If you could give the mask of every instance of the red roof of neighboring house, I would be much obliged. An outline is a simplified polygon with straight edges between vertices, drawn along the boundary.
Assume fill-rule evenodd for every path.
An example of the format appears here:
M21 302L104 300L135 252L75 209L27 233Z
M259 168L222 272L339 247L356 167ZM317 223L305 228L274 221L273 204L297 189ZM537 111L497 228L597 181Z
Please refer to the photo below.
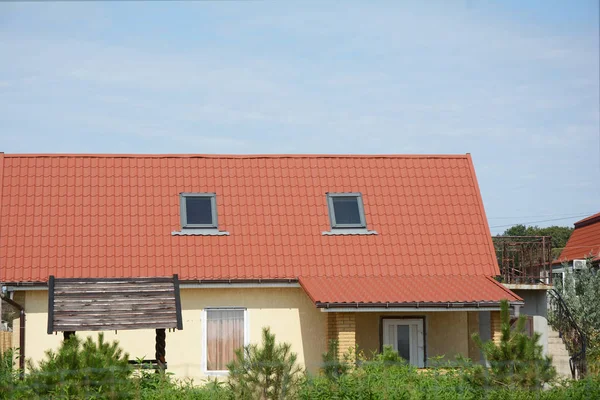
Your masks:
M503 299L511 301L523 300L507 289L500 283L490 277L480 275L474 276L455 276L405 276L383 277L312 277L300 278L300 283L311 298L318 306L325 307L332 304L342 305L346 304L350 306L354 303L386 304L391 303L474 303L498 302Z
M46 154L36 155L0 154L1 178L0 245L0 280L6 282L45 282L50 274L59 277L130 277L169 276L177 272L181 280L262 279L296 279L300 277L365 277L443 275L498 275L499 271L472 162L469 155L374 156L290 155L76 155ZM216 192L219 229L230 232L230 236L173 236L171 232L180 230L180 192ZM324 236L321 232L330 230L326 192L362 192L368 229L378 231L377 235Z
M596 259L600 259L600 213L598 213L574 223L575 228L565 247L556 261L558 263L575 259L584 259L591 255Z

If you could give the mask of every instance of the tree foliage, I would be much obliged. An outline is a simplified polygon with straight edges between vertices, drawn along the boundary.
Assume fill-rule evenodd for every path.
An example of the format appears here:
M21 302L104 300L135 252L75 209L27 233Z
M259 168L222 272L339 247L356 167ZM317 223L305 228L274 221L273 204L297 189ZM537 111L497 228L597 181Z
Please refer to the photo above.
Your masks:
M10 399L10 392L14 390L18 382L18 371L15 362L15 349L11 348L0 352L0 399Z
M491 341L483 342L478 333L473 334L473 339L484 355L489 364L489 368L480 367L480 373L475 376L485 385L501 385L509 387L538 388L555 378L556 374L551 358L543 355L543 347L539 344L540 334L536 332L530 338L525 332L525 326L526 320L524 316L520 316L515 326L511 328L508 302L504 299L501 304L501 337L499 345Z
M518 224L506 229L500 236L552 236L553 257L557 257L565 246L573 231L573 228L560 226L553 226L541 228L538 226L526 226L522 224Z
M339 345L337 340L330 340L328 346L328 351L322 354L323 367L321 369L322 373L331 380L335 380L349 372L352 367L351 353L349 352L344 353L340 359L339 354Z
M590 373L600 373L600 274L596 267L572 271L565 267L564 280L558 279L554 279L554 285L561 295L578 326L582 329L588 340L588 344L587 353ZM561 322L554 309L550 309L549 321L554 328L560 331L564 327L559 326Z
M33 392L40 397L77 399L90 398L117 399L128 398L131 394L129 380L132 370L128 363L128 354L123 352L119 347L117 341L110 343L104 341L104 337L101 332L96 343L89 337L83 342L75 335L64 341L56 352L51 350L46 351L46 357L36 366L30 362L28 366L29 373L24 384Z
M270 328L263 328L261 345L251 344L236 350L234 360L227 365L229 372L229 385L236 399L246 400L281 400L293 397L298 390L302 369L297 363L297 355L291 351L291 345L287 343L276 343L275 335L270 332Z

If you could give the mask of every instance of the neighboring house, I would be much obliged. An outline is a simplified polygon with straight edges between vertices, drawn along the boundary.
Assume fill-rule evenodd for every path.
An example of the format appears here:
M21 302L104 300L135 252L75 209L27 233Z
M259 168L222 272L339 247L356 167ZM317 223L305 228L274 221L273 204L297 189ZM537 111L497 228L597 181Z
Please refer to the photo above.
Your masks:
M260 341L262 328L269 325L277 340L288 342L309 371L317 372L329 340L338 339L341 353L356 345L367 354L389 344L415 366L426 367L430 358L443 355L452 360L457 354L477 359L481 357L470 337L476 331L486 338L499 338L499 302L506 298L512 306L523 306L523 300L494 279L499 270L478 184L470 155L365 156L304 155L34 155L0 154L0 280L14 299L26 308L26 357L40 361L46 349L58 347L63 335L48 335L48 280L51 275L57 278L107 278L168 277L178 273L183 329L166 333L168 369L179 377L203 378L223 374L236 346ZM153 358L154 330L121 330L106 332L107 339L117 339L131 357Z
M572 271L600 264L600 212L579 221L575 222L573 232L564 248L558 258L553 261L553 272L557 277L564 276L565 266Z
M552 242L550 236L495 236L493 240L495 244L498 260L500 267L501 280L504 286L523 299L525 304L518 312L526 317L526 331L531 335L535 332L541 336L539 342L543 347L545 355L549 353L549 336L547 298L547 291L552 289L552 256Z

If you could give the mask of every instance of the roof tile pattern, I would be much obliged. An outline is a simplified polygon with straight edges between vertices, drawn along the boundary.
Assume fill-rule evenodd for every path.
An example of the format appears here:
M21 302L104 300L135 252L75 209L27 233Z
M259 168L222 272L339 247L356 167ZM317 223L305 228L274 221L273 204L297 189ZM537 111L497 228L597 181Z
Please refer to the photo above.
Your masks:
M523 300L492 278L484 276L456 276L408 276L386 277L357 277L317 278L312 277L300 278L301 285L315 303L402 303L425 302L437 303L458 302L498 302L504 298L512 302Z
M30 281L45 282L50 274L59 278L78 277L143 277L180 275L180 280L362 276L367 277L437 275L498 275L498 268L470 155L448 156L248 156L12 155L1 155L0 280L6 282ZM230 232L230 236L172 236L171 232L180 230L180 192L217 192L219 229ZM322 232L330 230L326 192L362 192L367 226L379 235L322 236Z
M558 262L569 261L576 259L584 259L590 256L594 259L600 259L600 213L598 213L579 221L575 223L575 228L572 234L557 260Z

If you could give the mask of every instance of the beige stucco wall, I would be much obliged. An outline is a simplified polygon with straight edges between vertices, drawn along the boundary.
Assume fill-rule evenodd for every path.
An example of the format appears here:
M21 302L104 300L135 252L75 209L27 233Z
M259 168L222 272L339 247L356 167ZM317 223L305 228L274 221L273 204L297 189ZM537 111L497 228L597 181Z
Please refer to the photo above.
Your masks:
M202 310L206 307L245 307L248 311L249 342L260 342L262 327L270 326L278 341L292 343L292 350L298 354L298 359L310 372L317 372L321 361L321 354L326 351L326 314L318 311L301 288L255 288L251 289L182 289L181 294L183 326L183 331L167 332L166 344L168 371L175 373L178 378L189 377L198 382L206 378L201 369L202 349ZM63 338L63 334L47 335L47 291L27 291L25 301L27 330L26 335L26 357L36 362L42 358L46 349L58 347ZM106 339L119 341L122 347L130 354L130 358L154 358L155 333L152 329L131 331L105 332ZM78 336L97 335L92 332L78 332Z
M202 310L207 307L245 307L248 311L249 342L260 343L262 327L270 326L278 341L291 343L293 351L297 353L299 361L312 373L316 373L320 367L322 354L327 349L327 314L317 309L301 288L255 288L251 289L181 289L183 331L167 332L166 344L168 369L179 378L189 377L199 382L206 378L201 369L201 362L203 354L202 333ZM470 340L470 334L477 330L477 313L455 312L398 313L383 313L361 312L353 313L355 317L357 345L368 355L380 349L380 326L382 317L405 317L416 316L425 317L426 350L427 358L445 355L445 360L453 360L456 355L472 356L475 352ZM43 358L45 349L57 349L63 338L63 334L47 335L47 291L19 292L19 301L25 306L27 319L26 346L27 358L36 362ZM106 339L118 341L131 358L154 358L155 333L152 329L131 331L105 332ZM16 326L12 343L18 343L18 324ZM78 336L96 336L95 332L78 332Z
M380 313L362 312L356 314L356 340L359 348L368 356L374 352L380 352L380 329L382 317L407 317L412 316L425 317L426 353L427 359L444 355L444 360L452 361L459 354L468 357L470 336L469 334L468 313L464 312L453 311L447 312L401 313Z

